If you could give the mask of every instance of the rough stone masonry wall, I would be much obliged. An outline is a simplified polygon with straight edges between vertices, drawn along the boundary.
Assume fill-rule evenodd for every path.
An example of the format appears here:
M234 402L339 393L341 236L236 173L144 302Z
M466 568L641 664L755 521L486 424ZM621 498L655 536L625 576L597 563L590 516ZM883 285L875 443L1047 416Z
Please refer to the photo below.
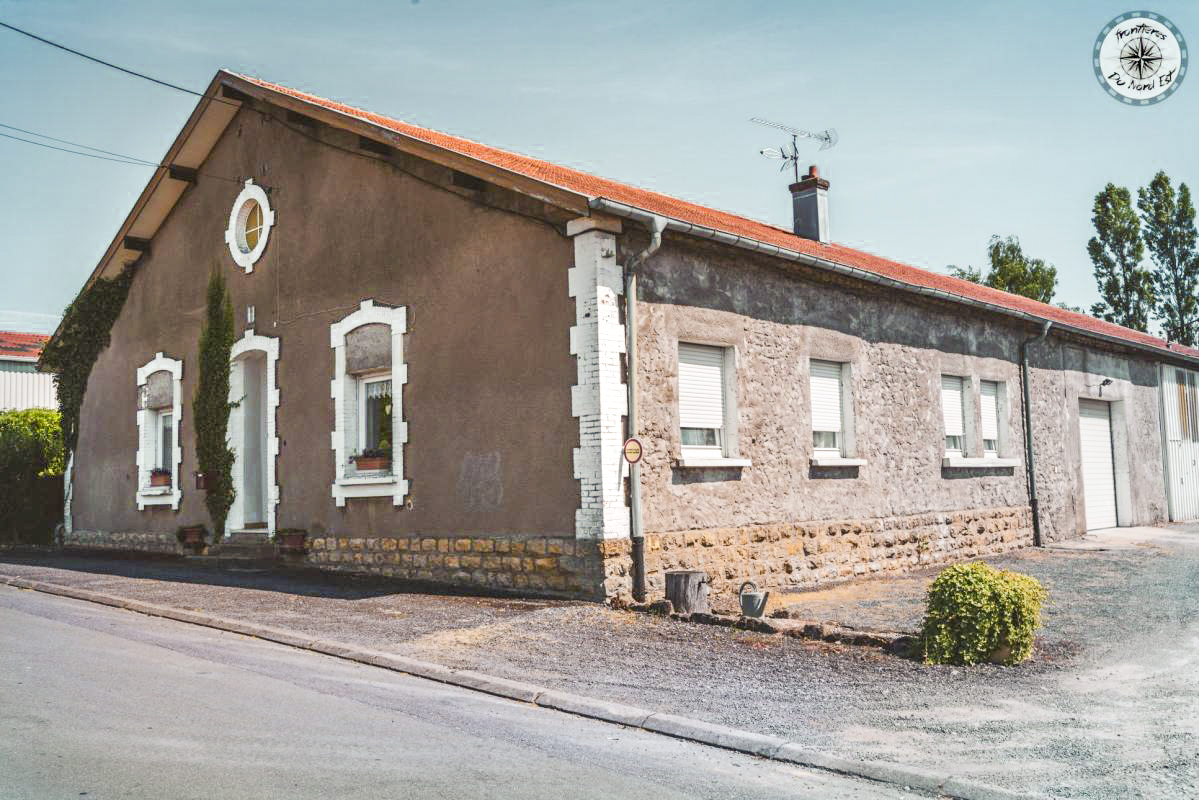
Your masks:
M595 543L570 537L545 537L519 538L508 535L466 535L458 537L371 537L319 536L308 539L307 564L321 569L372 574L405 579L520 593L601 599L599 558Z
M705 571L710 576L712 604L717 608L736 607L736 594L743 581L752 580L763 590L799 589L859 577L899 573L1008 551L1032 544L1031 510L1027 507L1007 507L870 519L856 519L720 528L646 535L647 588L650 599L663 597L665 571L687 569ZM631 598L631 561L628 539L607 541L601 545L606 577L620 600Z
M114 532L83 530L74 530L63 534L63 546L69 548L123 552L139 552L163 554L184 554L174 532Z

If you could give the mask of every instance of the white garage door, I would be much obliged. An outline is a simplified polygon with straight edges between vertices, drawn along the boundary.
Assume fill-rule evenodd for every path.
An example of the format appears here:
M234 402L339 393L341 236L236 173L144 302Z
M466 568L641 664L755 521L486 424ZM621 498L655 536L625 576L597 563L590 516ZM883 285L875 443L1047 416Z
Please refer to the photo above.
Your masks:
M1082 399L1080 403L1080 436L1086 521L1087 530L1117 527L1115 484L1110 415L1110 405L1105 402Z

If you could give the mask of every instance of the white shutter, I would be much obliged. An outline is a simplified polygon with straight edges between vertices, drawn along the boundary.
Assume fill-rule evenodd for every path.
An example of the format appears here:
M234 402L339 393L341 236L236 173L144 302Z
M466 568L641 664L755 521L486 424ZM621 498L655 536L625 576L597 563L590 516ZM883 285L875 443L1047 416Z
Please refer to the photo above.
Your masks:
M810 365L812 430L819 432L832 432L841 433L843 429L842 408L842 367L841 363L811 360Z
M945 436L964 436L964 421L962 395L963 389L963 380L959 377L942 375L941 380L941 392L945 431Z
M991 381L982 381L980 386L981 424L982 439L998 441L999 437L999 418L998 403L999 383Z
M354 454L360 452L360 434L358 420L360 399L358 379L351 375L344 375L340 377L343 382L343 411L342 428L344 439L345 454L347 459ZM339 467L344 472L345 464Z
M679 343L679 411L681 428L724 429L723 369L724 349L717 347Z
M1117 522L1115 494L1114 463L1111 438L1110 407L1107 402L1080 399L1079 418L1080 444L1084 489L1084 501L1087 530L1116 527Z
M156 412L149 410L141 410L137 415L139 426L138 462L138 479L137 490L139 491L149 486L150 472L156 466L155 459L155 448L157 441L156 427L158 422L158 416Z

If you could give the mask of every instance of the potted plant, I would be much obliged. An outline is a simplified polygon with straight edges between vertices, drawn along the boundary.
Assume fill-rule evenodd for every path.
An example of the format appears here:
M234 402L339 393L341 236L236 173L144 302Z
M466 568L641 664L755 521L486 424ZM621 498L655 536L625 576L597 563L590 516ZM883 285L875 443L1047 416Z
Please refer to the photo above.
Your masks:
M353 456L353 460L358 471L386 471L391 469L392 455L390 446L367 449L357 455Z
M150 473L150 487L168 487L172 485L172 474L171 470L163 468L153 468Z
M194 553L198 553L205 547L207 532L203 525L191 525L189 526L181 526L177 531L177 540L185 549L189 549Z
M285 528L277 531L276 535L277 545L280 551L287 553L298 553L302 554L306 552L306 540L307 534L305 530L293 528Z

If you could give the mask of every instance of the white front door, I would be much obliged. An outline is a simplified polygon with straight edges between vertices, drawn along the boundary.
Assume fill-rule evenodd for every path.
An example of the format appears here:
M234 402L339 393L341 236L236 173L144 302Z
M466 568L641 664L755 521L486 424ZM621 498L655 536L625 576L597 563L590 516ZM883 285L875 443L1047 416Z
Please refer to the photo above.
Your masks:
M1079 424L1086 524L1086 530L1092 530L1117 527L1115 474L1112 442L1110 404L1102 401L1079 399Z

